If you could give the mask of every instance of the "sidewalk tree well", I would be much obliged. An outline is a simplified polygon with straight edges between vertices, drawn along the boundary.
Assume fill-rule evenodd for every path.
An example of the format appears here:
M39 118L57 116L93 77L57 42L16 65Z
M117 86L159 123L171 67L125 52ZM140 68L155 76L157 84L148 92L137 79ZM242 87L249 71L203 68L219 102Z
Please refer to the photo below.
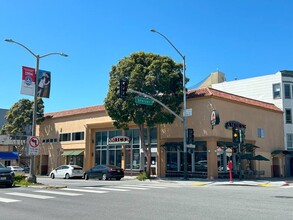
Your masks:
M182 71L183 65L180 63L175 63L171 58L150 53L138 52L120 60L117 65L113 66L110 72L110 76L108 93L105 102L105 107L109 116L111 117L114 122L113 125L119 129L128 129L129 123L135 123L138 127L140 132L141 144L142 149L147 159L147 174L150 175L151 157L150 128L160 124L170 124L174 122L175 116L162 107L161 105L155 102L151 105L135 104L135 97L138 94L130 93L128 90L126 97L122 99L119 94L119 82L121 78L128 83L128 88L141 92L153 97L163 103L178 115L181 111L183 98L183 78ZM147 143L144 137L145 128L147 128Z
M31 129L33 117L33 105L34 101L31 101L27 99L21 99L15 103L7 112L5 116L6 122L0 130L0 134L4 135L8 135L12 137L16 144L19 155L25 153L25 146L26 136L31 134ZM40 124L44 119L44 106L42 98L38 98L37 117L37 124Z

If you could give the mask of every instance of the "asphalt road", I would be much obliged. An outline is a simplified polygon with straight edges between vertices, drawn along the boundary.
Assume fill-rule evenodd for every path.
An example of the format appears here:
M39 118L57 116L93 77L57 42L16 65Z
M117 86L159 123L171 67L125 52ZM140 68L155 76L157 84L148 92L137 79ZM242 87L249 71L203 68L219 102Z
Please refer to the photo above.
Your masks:
M66 183L67 188L52 188L24 187L0 188L0 220L16 220L20 219L41 220L54 220L60 219L64 220L107 219L124 219L135 220L139 219L143 220L158 219L166 220L179 219L250 219L264 219L268 220L272 219L293 220L293 187L262 187L240 186L197 186L182 184L175 182L142 182L135 180L116 181L80 180L53 180L45 178L43 179L38 179L39 182L48 183L52 186L64 186Z

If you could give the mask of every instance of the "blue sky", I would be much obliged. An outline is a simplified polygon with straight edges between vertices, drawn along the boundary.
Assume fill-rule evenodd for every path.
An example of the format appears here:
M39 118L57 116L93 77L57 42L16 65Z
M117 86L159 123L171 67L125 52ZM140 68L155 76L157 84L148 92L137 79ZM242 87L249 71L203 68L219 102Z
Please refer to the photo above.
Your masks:
M66 58L55 55L40 59L40 69L51 71L52 81L50 99L44 99L45 105L45 112L54 112L103 104L108 90L109 74L112 65L116 65L119 60L135 52L143 51L168 56L178 62L182 62L181 56L159 35L149 31L155 29L167 36L182 54L186 56L186 76L190 79L186 88L192 87L216 70L224 72L228 81L238 79L276 73L280 70L293 70L293 0L150 0L146 1L132 0L73 0L1 0L0 15L0 44L1 82L0 91L1 97L0 108L8 109L21 98L31 99L34 97L20 94L21 80L21 66L36 67L36 59L24 49L15 44L5 42L4 39L12 39L23 44L29 48L36 54L42 55L53 52L64 52L70 56Z

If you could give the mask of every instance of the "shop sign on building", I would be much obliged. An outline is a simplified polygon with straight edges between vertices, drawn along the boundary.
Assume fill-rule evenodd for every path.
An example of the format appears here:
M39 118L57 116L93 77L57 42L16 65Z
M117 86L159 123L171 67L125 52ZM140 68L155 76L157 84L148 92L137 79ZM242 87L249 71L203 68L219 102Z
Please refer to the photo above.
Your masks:
M220 119L219 114L216 110L213 110L211 114L211 118L210 121L212 128L212 130L214 126L219 124L220 123Z
M130 142L130 138L126 136L116 136L108 139L108 144L110 145L129 144Z
M225 128L228 129L246 129L246 125L241 123L237 121L229 121L225 123Z

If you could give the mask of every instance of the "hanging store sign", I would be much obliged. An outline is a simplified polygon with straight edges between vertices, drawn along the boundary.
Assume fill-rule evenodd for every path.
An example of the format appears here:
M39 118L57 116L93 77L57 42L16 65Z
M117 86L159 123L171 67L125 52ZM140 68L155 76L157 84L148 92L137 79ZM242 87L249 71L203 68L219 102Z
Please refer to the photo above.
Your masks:
M116 136L108 139L108 144L110 145L129 144L130 142L130 138L126 136Z
M211 118L210 121L212 128L212 130L214 126L219 124L220 123L220 119L219 114L216 110L213 110L211 114Z
M237 121L229 121L225 123L225 128L228 129L246 129L246 125L241 123Z

